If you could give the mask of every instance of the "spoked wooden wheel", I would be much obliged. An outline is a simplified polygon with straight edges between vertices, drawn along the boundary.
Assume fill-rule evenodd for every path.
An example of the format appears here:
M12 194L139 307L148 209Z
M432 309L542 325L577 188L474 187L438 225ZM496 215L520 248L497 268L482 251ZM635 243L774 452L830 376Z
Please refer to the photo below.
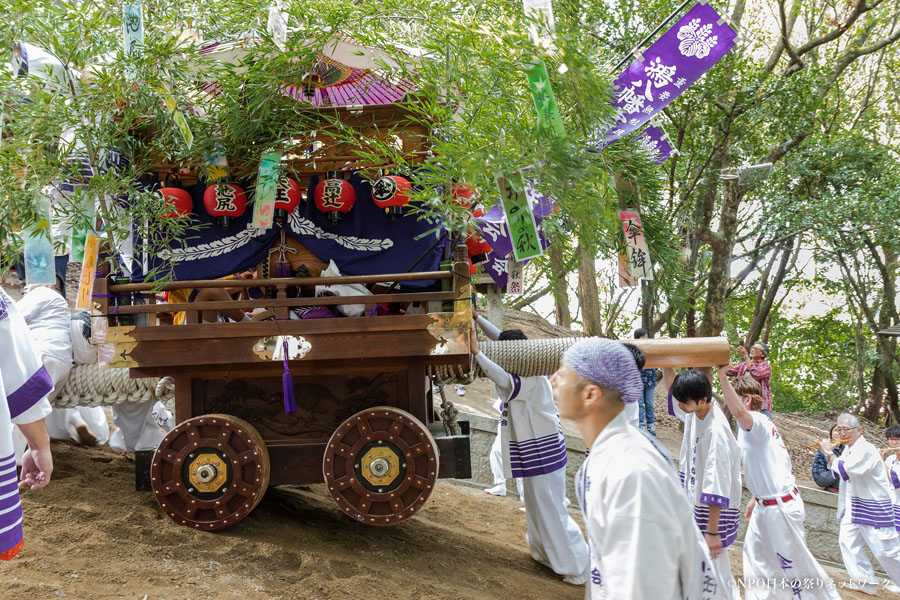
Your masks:
M151 484L157 500L168 516L178 524L207 531L222 529L236 524L254 509L263 497L269 482L270 464L268 452L262 439L254 427L245 421L228 415L211 414L192 418L178 425L162 440L154 454L151 465Z
M438 455L435 440L425 426L408 412L392 407L381 406L364 410L350 417L335 430L328 443L323 460L324 478L329 491L344 512L358 521L380 526L395 525L412 516L425 502L433 491L438 474Z

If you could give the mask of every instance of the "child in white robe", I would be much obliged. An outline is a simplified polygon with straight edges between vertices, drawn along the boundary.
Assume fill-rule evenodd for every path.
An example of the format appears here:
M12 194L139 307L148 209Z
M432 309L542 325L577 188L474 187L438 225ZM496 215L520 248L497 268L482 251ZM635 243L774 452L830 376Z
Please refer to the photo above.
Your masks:
M684 434L679 459L679 473L689 500L693 505L695 520L709 547L721 586L731 590L735 599L739 594L732 575L727 548L737 539L740 517L741 495L740 450L729 426L728 420L713 398L711 385L706 375L693 369L682 370L676 377L673 369L667 368L662 371L668 388L668 413L684 421Z
M738 443L741 449L746 485L753 495L748 505L749 522L743 543L743 574L747 600L770 600L795 598L831 600L840 598L831 580L806 545L804 504L796 487L789 454L775 425L761 410L764 402L760 384L748 376L737 378L733 387L727 378L728 365L719 368L719 378L726 403L738 424ZM802 585L809 580L813 585Z
M532 557L564 577L565 582L577 585L586 584L589 562L587 545L580 529L568 512L565 503L566 448L557 411L553 403L552 391L547 377L521 377L509 374L481 353L478 349L473 330L472 352L484 372L496 385L498 394L503 402L501 409L501 441L503 448L504 470L507 477L523 477L523 499L526 510L526 538ZM482 316L476 316L476 322L490 339L526 339L522 333L512 334L501 332Z
M591 563L588 599L669 600L709 600L728 597L728 589L721 586L712 566L709 551L694 522L690 506L677 477L675 468L664 449L651 437L628 424L624 411L625 404L636 403L642 394L641 378L630 353L618 342L597 338L588 338L573 345L566 352L559 369L552 377L554 399L562 416L575 420L590 451L576 478L576 489L588 532Z

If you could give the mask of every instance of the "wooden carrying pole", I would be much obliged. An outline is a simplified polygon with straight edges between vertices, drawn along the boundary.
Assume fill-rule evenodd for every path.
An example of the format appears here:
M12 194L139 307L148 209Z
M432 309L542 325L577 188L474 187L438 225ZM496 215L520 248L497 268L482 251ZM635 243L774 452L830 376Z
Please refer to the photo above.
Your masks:
M635 345L645 353L646 359L645 368L686 367L716 367L730 363L730 347L727 338L710 338L649 339L633 340L621 340Z

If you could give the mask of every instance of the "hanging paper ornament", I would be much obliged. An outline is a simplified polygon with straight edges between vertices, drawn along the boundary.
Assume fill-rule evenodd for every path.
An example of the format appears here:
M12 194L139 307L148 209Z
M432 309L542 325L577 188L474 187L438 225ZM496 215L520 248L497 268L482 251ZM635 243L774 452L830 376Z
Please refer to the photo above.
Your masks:
M299 205L302 198L301 189L299 183L292 179L282 175L276 188L276 197L274 215L275 222L283 223L288 217Z
M377 206L385 210L385 214L394 219L402 215L402 207L409 203L409 196L412 190L411 183L404 177L393 175L385 175L377 179L372 185L371 195L374 202Z
M169 206L169 211L161 215L162 218L176 218L180 215L186 216L191 214L193 207L193 203L191 195L185 190L177 187L164 187L159 190L165 202Z
M343 214L349 212L354 205L356 200L354 188L350 183L339 178L337 172L329 172L326 179L320 182L314 190L314 199L316 207L327 216L330 221L335 222L339 221L343 218Z
M219 226L227 227L231 223L232 219L240 217L246 209L246 195L241 186L231 183L221 182L208 186L204 194L204 204L208 214L217 218Z

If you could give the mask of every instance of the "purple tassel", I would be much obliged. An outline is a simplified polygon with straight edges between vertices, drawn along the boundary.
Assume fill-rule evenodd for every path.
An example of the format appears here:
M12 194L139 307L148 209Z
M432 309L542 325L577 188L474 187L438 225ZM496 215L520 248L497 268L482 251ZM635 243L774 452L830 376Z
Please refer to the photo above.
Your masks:
M291 267L290 263L279 261L275 263L275 278L287 278L291 277Z
M288 362L288 344L286 339L283 339L283 354L284 372L282 377L284 400L284 409L286 414L288 414L296 412L296 405L294 391L293 381Z

